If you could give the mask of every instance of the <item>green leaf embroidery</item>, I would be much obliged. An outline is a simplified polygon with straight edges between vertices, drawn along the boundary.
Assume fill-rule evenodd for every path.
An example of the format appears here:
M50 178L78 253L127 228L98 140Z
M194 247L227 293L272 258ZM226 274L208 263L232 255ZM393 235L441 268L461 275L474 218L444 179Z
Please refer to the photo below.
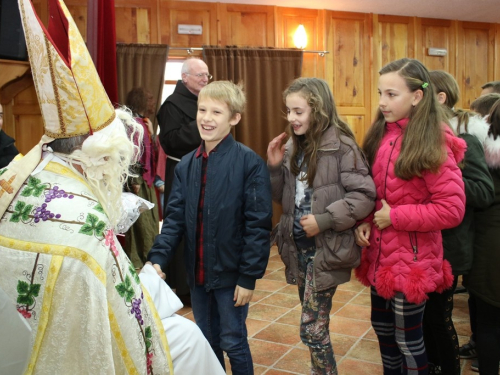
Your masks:
M97 205L93 207L93 209L101 213L104 213L104 210L101 204L99 202Z
M40 180L34 177L30 176L28 180L26 188L25 187L21 193L21 196L27 197L32 195L36 197L39 197L44 191L49 186L46 184L42 184Z
M120 296L125 298L126 302L131 302L135 294L132 285L131 281L128 275L125 277L125 281L115 286L115 287L118 292Z
M145 337L149 339L153 338L152 337L152 331L150 326L149 326L145 328Z
M29 215L32 210L33 206L34 205L28 204L30 205L26 205L26 203L22 201L17 201L17 202L14 209L15 211L12 215L9 221L17 223L21 220L25 221L29 220Z
M104 235L104 230L106 226L104 222L99 220L97 216L92 214L88 214L86 218L86 223L82 225L81 229L78 232L87 235L92 235L94 234L98 237L103 237Z
M0 172L0 176L6 172L7 170L7 168L3 168L5 169L1 169Z
M134 267L130 263L129 266L129 271L132 275L134 279L138 285L140 284L140 280Z
M29 306L34 305L35 301L34 297L38 297L41 285L39 284L28 284L27 282L19 280L17 286L17 290L19 294L17 298L17 303Z

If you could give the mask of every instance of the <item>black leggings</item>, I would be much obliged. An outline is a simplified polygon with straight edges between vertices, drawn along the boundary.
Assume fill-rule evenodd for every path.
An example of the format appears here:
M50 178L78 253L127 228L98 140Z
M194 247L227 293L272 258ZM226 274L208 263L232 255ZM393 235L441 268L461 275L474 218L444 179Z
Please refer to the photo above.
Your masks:
M480 298L476 296L477 328L476 334L477 342L477 349L480 375L497 375L499 370L500 356L500 308L492 305L484 301Z
M455 375L460 375L460 368L459 345L457 334L452 320L453 302L453 294L457 284L457 278L455 275L452 287L441 293L434 292L428 294L429 298L426 304L423 321L424 339L429 362L441 366L442 374Z

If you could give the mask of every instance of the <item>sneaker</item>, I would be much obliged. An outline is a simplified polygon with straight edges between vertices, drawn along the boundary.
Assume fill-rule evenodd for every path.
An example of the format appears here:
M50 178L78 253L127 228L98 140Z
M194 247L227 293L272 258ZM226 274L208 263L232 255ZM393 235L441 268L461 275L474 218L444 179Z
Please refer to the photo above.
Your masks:
M471 370L475 372L479 372L478 360L477 359L473 361L472 360L471 369Z
M463 346L459 348L459 354L462 359L472 359L477 357L476 346L475 342L469 341L470 342L463 345Z

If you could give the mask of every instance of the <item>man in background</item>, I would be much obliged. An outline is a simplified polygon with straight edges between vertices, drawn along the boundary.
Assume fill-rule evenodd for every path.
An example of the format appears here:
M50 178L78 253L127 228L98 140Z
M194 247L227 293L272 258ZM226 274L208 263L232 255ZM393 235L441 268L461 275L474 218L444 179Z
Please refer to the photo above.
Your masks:
M166 209L174 178L174 169L182 157L197 148L201 144L201 139L196 122L198 94L202 88L206 86L212 77L209 73L206 63L197 58L190 58L185 61L181 69L181 79L177 83L174 91L163 103L157 115L160 131L159 139L162 147L167 156L165 175L163 217L166 218ZM184 244L182 240L173 258L165 272L167 283L172 287L185 305L190 305L189 288L187 281L187 276L183 259Z

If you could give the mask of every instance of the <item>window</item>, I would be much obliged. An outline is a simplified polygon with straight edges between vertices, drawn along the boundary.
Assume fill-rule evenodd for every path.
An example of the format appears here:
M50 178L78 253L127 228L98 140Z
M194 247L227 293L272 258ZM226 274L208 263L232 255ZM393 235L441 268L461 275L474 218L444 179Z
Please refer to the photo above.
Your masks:
M169 59L167 62L165 71L163 92L162 93L162 98L161 102L163 103L168 96L172 94L175 88L177 81L181 79L181 71L182 65L186 59L181 59L175 58L177 59Z

